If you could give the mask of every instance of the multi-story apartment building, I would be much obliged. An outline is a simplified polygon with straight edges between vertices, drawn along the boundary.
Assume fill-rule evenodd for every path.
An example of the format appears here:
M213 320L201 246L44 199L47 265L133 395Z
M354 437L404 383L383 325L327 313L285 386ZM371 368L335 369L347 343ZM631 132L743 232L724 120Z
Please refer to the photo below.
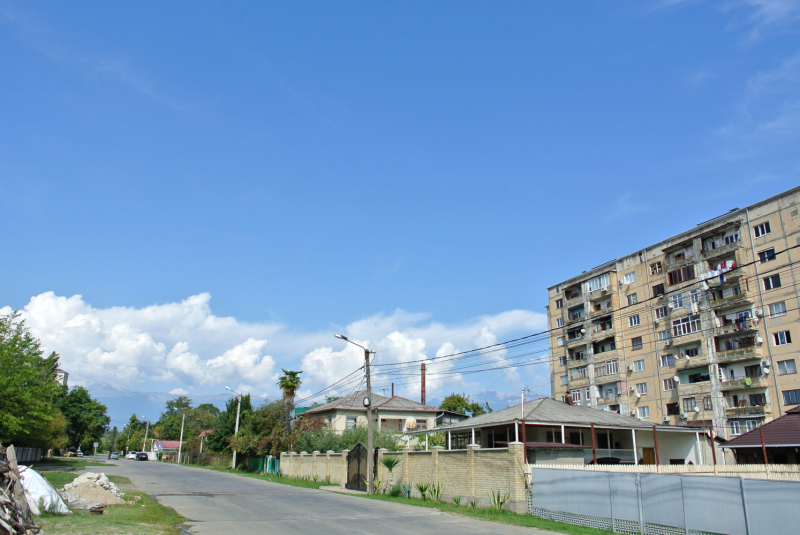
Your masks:
M616 260L610 261L549 288L548 318L550 331L551 389L556 400L571 395L573 402L644 419L653 423L713 427L716 434L726 437L742 434L800 404L800 377L797 373L800 338L800 300L797 283L800 274L800 230L800 187L742 209L736 209L673 237Z

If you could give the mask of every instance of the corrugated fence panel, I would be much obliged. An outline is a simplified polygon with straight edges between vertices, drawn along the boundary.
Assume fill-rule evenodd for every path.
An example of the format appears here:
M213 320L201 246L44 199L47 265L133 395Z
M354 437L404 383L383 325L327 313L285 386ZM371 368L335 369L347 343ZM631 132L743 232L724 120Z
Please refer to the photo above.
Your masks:
M533 481L532 490L535 506L566 512L607 517L611 516L608 475L599 473L575 472L547 469L536 469L533 474Z
M740 483L740 478L722 477L702 477L684 476L684 489L687 511L688 524L692 530L735 535L746 535L746 531ZM659 477L654 474L649 477Z
M800 533L800 484L793 482L754 480L745 480L744 484L748 507L748 515L750 527L750 535L768 535L796 533Z
M638 494L636 484L636 474L618 473L607 473L611 480L611 485L613 501L613 514L615 519L622 519L637 522L639 521Z
M643 518L646 523L652 523L683 528L685 527L682 495L681 488L681 476L673 475L641 474Z

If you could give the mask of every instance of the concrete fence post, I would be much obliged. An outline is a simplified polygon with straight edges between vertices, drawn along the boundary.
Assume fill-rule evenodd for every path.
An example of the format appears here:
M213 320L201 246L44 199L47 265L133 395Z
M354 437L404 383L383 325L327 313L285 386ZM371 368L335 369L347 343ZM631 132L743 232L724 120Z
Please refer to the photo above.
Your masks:
M643 512L642 497L642 493L641 474L637 472L636 476L637 498L638 505L639 521L639 532L641 535L645 535L644 519Z
M386 448L379 448L377 457L376 462L376 479L381 480L385 480L388 486L388 472L382 463L383 457L390 451Z
M414 448L406 447L402 450L403 459L402 457L403 463L402 461L403 467L403 481L409 484L413 483L409 479L410 475L409 464L409 452L414 450L412 449Z
M746 535L750 535L751 531L750 526L747 500L745 488L744 477L740 476L740 486L744 517Z
M476 444L469 444L467 447L467 462L469 486L468 486L470 495L475 499L478 500L477 491L476 471L477 465L475 451L481 448Z
M439 453L445 449L441 446L432 446L431 451L432 459L434 467L434 480L436 485L440 485L441 483L440 466Z
M334 453L332 450L327 450L325 456L326 454L326 469L325 473L327 482L330 482L332 477L331 472L331 454Z
M312 452L312 474L311 472L312 479L316 477L318 478L318 457L320 454L320 452L316 450Z
M342 451L341 462L341 466L343 477L342 475L342 480L341 484L342 488L345 488L347 483L348 477L348 459L350 450L346 449Z
M511 503L509 508L520 514L527 512L527 503L526 494L528 482L527 477L525 459L525 445L521 442L512 442L508 444L508 469L509 499Z

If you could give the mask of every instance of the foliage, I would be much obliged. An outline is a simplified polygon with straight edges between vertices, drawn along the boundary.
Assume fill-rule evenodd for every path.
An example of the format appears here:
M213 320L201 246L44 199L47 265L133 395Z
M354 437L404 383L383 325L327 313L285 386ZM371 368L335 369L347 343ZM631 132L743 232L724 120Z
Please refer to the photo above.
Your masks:
M140 451L144 439L145 431L145 426L134 413L117 438L116 446L120 452Z
M393 470L400 464L401 460L399 457L391 455L384 455L381 459L381 464L388 470L390 474L393 474Z
M217 452L231 452L230 441L234 435L237 411L238 396L235 396L228 399L226 403L226 409L219 414L215 431L205 439L206 445L210 451ZM253 408L249 394L241 396L240 429L241 433L241 422L248 417L249 413L253 413Z
M412 485L409 483L401 483L400 487L402 492L403 496L407 499L411 498Z
M76 447L82 444L82 449L90 450L92 442L99 441L105 432L110 421L105 405L92 398L87 390L80 386L70 388L66 393L63 389L61 394L56 400L56 406L64 416L66 420L66 432L68 437L69 445Z
M291 434L291 413L294 407L294 401L296 393L302 382L299 376L303 371L294 371L282 369L284 375L280 377L277 384L282 391L284 404L285 402L284 431L287 436Z
M319 418L308 417L300 418L292 428L290 434L286 436L284 423L285 407L284 401L280 400L266 403L254 411L250 413L242 420L238 437L231 439L231 448L248 455L276 455L283 451L292 451L298 442L300 437L308 433L318 432L327 425Z
M453 503L457 506L460 506L461 501L462 497L461 495L457 495L452 498L453 499Z
M166 408L154 426L155 433L163 440L179 440L181 436L181 428L183 424L183 439L189 449L193 446L197 446L196 441L202 431L216 429L219 412L221 411L211 404L203 404L196 408L192 406L192 399L183 396L167 401Z
M452 393L443 399L439 407L440 409L469 415L471 417L482 415L493 411L487 402L482 404L472 401L470 397L466 394L460 394Z
M467 503L468 507L473 510L477 509L477 500L475 499L469 499Z
M440 484L435 484L430 486L429 493L430 497L434 503L440 503L442 495L444 490L444 486Z
M403 492L400 484L394 484L388 492L389 496L395 497L399 497L403 495Z
M431 485L428 483L416 483L415 486L416 490L420 493L421 498L423 501L427 498L429 490L431 489Z
M54 405L54 399L62 389L55 381L55 372L59 363L59 357L55 352L45 357L38 339L32 336L17 312L0 315L0 405L2 412L0 419L0 441L40 447L62 447L66 442L65 428L66 420Z
M337 396L335 395L333 396L326 396L325 401L325 403L330 403L339 399L341 399L341 396Z
M358 425L339 434L330 429L324 423L318 429L297 434L297 438L294 451L305 451L309 452L316 451L324 452L330 450L339 453L345 449L352 450L358 442L367 445L367 430L366 425ZM373 430L373 448L385 448L391 451L399 451L401 448L394 434ZM301 422L308 418L302 418L297 421Z
M488 494L492 508L499 512L502 512L506 504L509 499L509 493L501 494L499 490Z

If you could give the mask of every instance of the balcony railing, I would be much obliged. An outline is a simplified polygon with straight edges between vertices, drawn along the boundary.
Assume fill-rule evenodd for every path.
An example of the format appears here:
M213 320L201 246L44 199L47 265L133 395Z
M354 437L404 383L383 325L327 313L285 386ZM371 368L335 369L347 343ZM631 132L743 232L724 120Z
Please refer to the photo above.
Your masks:
M688 359L684 357L680 357L677 355L674 356L674 360L675 366L677 370L682 370L688 368L693 368L699 366L705 365L709 363L707 354L703 354L701 355L695 356Z
M747 318L743 320L714 328L714 336L719 336L727 334L733 334L739 332L753 331L758 329L756 321L752 318Z
M731 408L726 406L726 416L730 417L735 416L747 416L752 415L757 416L771 414L771 408L770 404L766 404L762 405Z
M591 383L589 377L580 377L582 378L572 379L570 378L568 381L568 386L571 388L577 388L587 386Z
M742 242L741 241L737 242L733 242L729 244L725 244L715 248L716 249L702 250L701 253L701 257L707 260L712 258L716 258L730 252L738 250L742 246Z
M577 322L582 321L586 319L586 315L582 313L578 314L570 314L568 317L567 324L571 324Z
M761 359L762 355L761 347L756 345L753 346L743 347L735 349L721 351L717 351L716 356L718 362L732 362L746 360Z
M571 339L567 339L566 343L567 347L575 346L577 345L581 345L583 342L585 345L585 337L582 333L580 336L575 337Z
M579 294L575 296L566 299L565 305L567 309L580 304L583 303L583 295Z
M685 396L695 396L703 394L707 394L710 395L711 389L711 385L710 381L702 381L697 383L681 384L677 385L678 395L682 397Z
M721 387L722 390L738 390L754 388L765 388L769 386L769 382L767 377L751 377L749 378L745 378L722 382Z
M728 308L746 303L752 303L753 299L748 291L740 291L740 294L714 300L710 300L710 306L715 309Z

